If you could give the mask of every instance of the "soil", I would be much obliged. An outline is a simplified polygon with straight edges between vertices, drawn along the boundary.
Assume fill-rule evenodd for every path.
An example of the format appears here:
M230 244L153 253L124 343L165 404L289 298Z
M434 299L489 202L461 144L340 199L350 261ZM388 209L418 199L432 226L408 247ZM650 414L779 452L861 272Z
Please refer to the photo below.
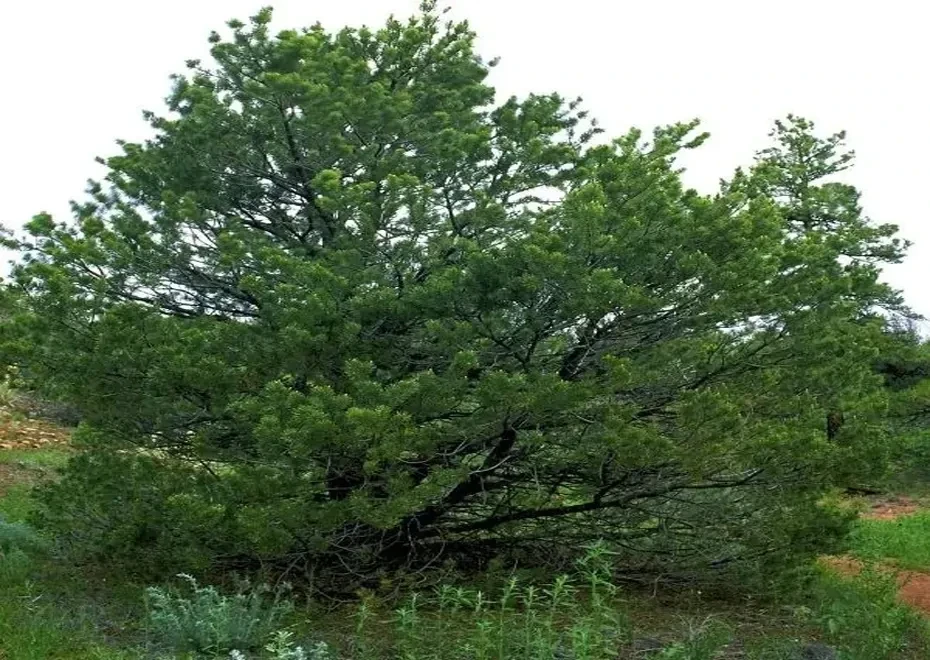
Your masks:
M54 447L65 447L70 437L70 431L48 422L30 419L20 419L6 411L0 409L0 451L34 450ZM15 461L0 461L0 498L4 495L12 485L36 483L43 477L46 471Z
M0 450L40 449L46 447L55 445L62 446L66 444L70 436L70 431L50 423L39 420L27 419L20 420L8 415L0 415Z
M862 514L863 518L875 520L893 520L897 518L915 513L921 509L920 505L910 498L902 496L903 497L894 497L873 502L869 510Z

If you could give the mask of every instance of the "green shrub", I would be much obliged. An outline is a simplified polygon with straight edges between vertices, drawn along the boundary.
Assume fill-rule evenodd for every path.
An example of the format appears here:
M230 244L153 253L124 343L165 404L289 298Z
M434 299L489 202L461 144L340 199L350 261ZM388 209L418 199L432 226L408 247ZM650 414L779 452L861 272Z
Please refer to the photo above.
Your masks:
M21 583L28 578L34 567L33 559L28 553L19 548L14 548L10 550L0 550L0 588Z
M536 565L555 564L596 538L614 540L615 560L639 572L721 574L717 569L780 550L782 565L803 560L833 539L811 520L820 494L881 473L895 439L884 434L885 391L872 366L885 322L874 312L903 307L878 273L904 254L894 226L874 224L861 213L858 190L832 180L852 162L842 134L822 134L799 116L775 123L771 147L709 195L686 187L678 160L706 139L695 120L592 142L599 130L579 104L548 93L497 101L468 24L443 20L435 2L426 1L421 15L376 29L270 31L270 9L213 36L212 60L176 77L166 116L147 115L155 135L143 143L123 142L70 221L39 213L7 245L21 253L5 295L18 311L5 326L3 347L51 399L71 402L80 410L89 457L70 463L67 479L48 490L43 522L80 554L162 572L214 564L229 556L285 570L296 559L344 589L388 571L433 566L439 554L473 565L508 552Z
M14 387L5 379L0 380L0 409L5 408L9 408L17 401L18 394Z
M83 452L72 458L69 468L61 480L43 485L36 489L38 503L32 512L32 520L39 529L47 529L64 554L74 561L105 563L110 571L129 571L155 582L166 575L204 570L216 555L235 555L239 549L237 526L209 496L209 474L178 461L170 470L161 467L165 459L155 457ZM202 497L190 493L191 486L198 489L202 486ZM119 515L113 515L113 506L119 507Z
M44 541L28 526L22 523L11 523L6 521L0 515L0 587L20 583L28 576L33 567L31 553L45 547Z
M317 642L305 647L296 644L293 639L293 632L281 630L273 633L271 642L263 648L269 653L269 660L336 660L326 642ZM230 660L243 657L239 651L230 652Z
M344 651L351 659L464 660L614 660L630 639L630 627L616 588L609 579L608 558L602 545L589 549L573 575L562 575L548 584L523 583L514 576L495 594L459 586L444 585L431 594L415 594L384 618L365 600L359 606L352 644ZM389 624L387 630L380 624L386 617Z
M174 651L210 654L226 653L236 650L251 650L260 648L281 625L283 620L292 610L290 602L281 598L279 593L269 600L267 589L256 589L233 595L224 595L211 586L202 587L189 575L179 574L189 587L188 594L160 587L151 587L146 590L149 629L152 636L161 646Z

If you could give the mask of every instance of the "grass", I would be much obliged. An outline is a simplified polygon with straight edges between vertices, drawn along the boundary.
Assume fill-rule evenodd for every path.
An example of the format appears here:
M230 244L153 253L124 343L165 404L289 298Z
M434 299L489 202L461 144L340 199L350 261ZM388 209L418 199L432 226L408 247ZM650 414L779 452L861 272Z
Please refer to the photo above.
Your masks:
M69 613L58 609L53 605L45 605L33 594L26 593L16 594L4 589L0 601L0 656L6 660L50 660L54 659L89 660L120 660L140 657L136 654L105 645L94 639L94 632L86 627L74 624Z
M914 570L930 570L930 510L891 520L859 520L851 537L852 553L857 557L868 560L879 560L892 559L899 567Z
M70 456L70 451L59 447L36 449L17 449L0 451L0 463L8 465L16 465L24 468L40 470L56 469L64 467Z
M33 501L30 494L31 487L21 484L17 484L7 488L0 500L0 516L7 521L12 522L22 522L26 520L33 507Z
M64 466L68 459L68 452L60 448L44 448L28 450L0 450L0 515L7 520L17 522L25 520L33 506L30 494L32 487L43 479L47 479L54 470Z

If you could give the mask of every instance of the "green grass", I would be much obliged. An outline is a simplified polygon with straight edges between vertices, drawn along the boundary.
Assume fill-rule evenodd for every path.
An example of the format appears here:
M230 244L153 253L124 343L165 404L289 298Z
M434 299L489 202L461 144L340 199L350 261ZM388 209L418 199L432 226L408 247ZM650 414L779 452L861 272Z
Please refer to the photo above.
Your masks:
M119 621L122 613L140 610L137 588L129 597L119 589L110 589L100 581L83 575L49 557L35 544L7 540L0 544L0 660L125 660L143 657L140 652L123 650L104 641L97 624L104 620ZM32 487L49 470L62 466L67 460L67 452L57 448L0 451L0 464L6 466L0 490L0 515L7 525L24 522L33 508ZM104 588L110 591L100 598Z
M70 456L70 452L61 448L54 447L38 449L18 450L6 450L0 451L0 463L15 465L20 465L25 468L42 469L51 469L64 467Z
M17 484L12 486L8 487L2 498L0 498L0 515L6 520L10 522L22 522L26 520L34 505L33 501L30 494L31 489L28 485Z
M50 660L54 659L93 660L124 660L141 657L141 655L105 646L93 640L93 632L82 626L75 626L68 611L61 611L50 605L43 605L39 596L27 593L16 593L5 589L0 592L0 652L5 660Z
M12 522L24 521L34 506L30 493L34 483L48 476L50 472L64 466L69 458L69 452L59 448L45 448L26 450L0 450L0 466L4 467L0 484L0 516Z
M858 521L850 538L852 554L865 560L893 560L899 567L915 570L930 570L930 511L897 518L893 520L871 520L865 519Z

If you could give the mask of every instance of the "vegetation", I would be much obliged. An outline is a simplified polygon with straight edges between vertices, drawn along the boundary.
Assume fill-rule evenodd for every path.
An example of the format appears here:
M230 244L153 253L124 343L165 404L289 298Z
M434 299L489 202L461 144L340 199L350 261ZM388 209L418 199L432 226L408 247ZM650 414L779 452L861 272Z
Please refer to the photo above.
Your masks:
M924 481L930 357L899 294L879 280L881 266L901 260L907 246L893 227L864 217L856 188L838 179L853 163L842 133L824 134L801 116L775 122L770 147L708 194L685 188L675 159L708 139L695 121L607 139L579 102L548 94L498 100L467 24L447 22L429 1L419 16L380 28L270 32L270 9L211 37L213 64L192 61L174 81L166 116L146 112L154 136L142 143L124 143L66 221L41 213L5 243L20 255L0 294L0 351L9 369L0 383L3 434L41 436L43 441L0 445L0 658L201 657L606 660L627 652L661 659L844 657L857 660L928 657L930 633L924 620L896 600L896 584L880 570L852 578L813 568L816 556L850 549L861 558L930 570L918 543L927 514L892 522L857 521L841 495ZM637 617L662 592L692 603L684 622L647 625ZM280 588L226 593L240 576L294 586L317 604L282 598ZM782 626L746 635L747 603ZM97 603L86 618L67 615L81 601ZM93 597L78 573L101 576ZM77 426L66 451L58 426ZM171 586L180 572L190 590Z

